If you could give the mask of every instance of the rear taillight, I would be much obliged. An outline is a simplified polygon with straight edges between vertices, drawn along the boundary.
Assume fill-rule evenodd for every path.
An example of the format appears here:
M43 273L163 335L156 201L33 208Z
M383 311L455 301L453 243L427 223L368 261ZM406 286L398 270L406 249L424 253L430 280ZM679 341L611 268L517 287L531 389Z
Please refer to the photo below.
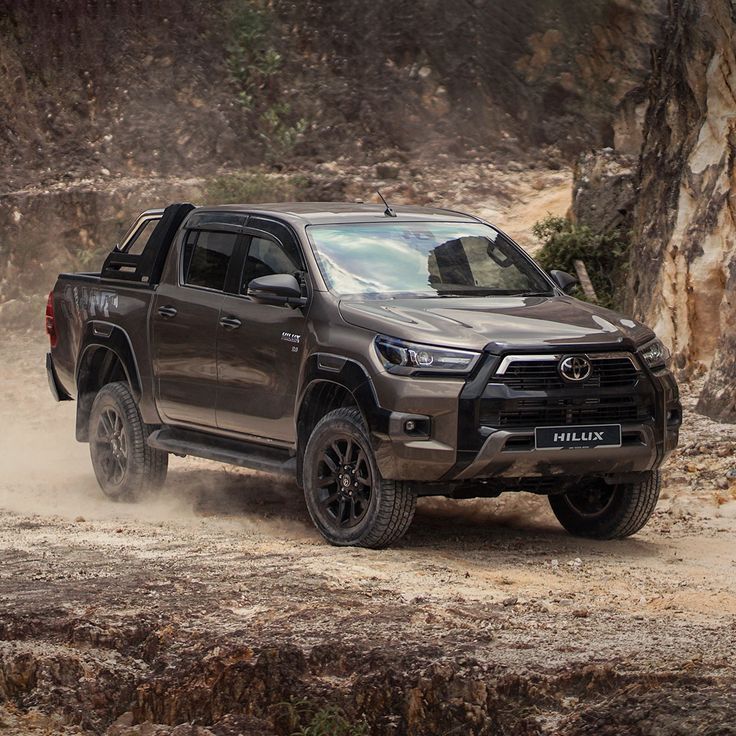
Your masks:
M53 295L53 291L50 292L48 297L45 315L45 326L47 335L49 336L51 349L57 347L57 337L55 325Z

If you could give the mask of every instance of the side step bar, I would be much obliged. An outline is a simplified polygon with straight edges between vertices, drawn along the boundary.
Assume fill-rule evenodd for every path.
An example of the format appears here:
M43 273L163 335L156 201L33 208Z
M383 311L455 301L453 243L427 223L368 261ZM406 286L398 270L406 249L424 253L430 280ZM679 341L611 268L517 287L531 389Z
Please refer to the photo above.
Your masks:
M269 473L291 481L296 480L296 458L290 456L287 450L212 435L205 433L183 429L163 428L153 432L148 439L148 444L153 448L183 456L190 455Z

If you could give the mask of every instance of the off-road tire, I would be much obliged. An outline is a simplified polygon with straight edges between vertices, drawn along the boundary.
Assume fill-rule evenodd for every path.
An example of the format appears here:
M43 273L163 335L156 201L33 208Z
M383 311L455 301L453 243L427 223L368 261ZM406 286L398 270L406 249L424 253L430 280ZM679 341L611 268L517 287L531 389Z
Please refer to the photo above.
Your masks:
M401 481L386 480L381 477L369 437L359 410L345 407L331 411L318 422L306 444L303 467L305 501L310 515L316 527L327 541L336 546L359 546L377 549L388 546L402 537L410 526L416 506L416 495L410 485ZM361 518L350 526L342 526L326 504L325 493L329 499L335 492L343 490L339 481L325 488L328 477L319 475L329 469L324 453L330 453L333 460L337 455L330 449L335 441L340 451L347 453L348 439L357 446L354 478L362 483L361 490L366 489L367 500L357 501L351 506L351 499L346 499L348 522L353 509L361 509ZM370 483L365 483L368 471ZM334 501L333 508L341 502ZM340 512L340 520L345 516Z
M555 515L564 528L573 535L604 540L628 537L636 533L647 523L657 504L661 482L659 471L651 471L645 480L639 483L618 484L607 488L611 494L607 504L599 511L591 513L581 513L579 509L581 494L585 493L584 489L563 494L549 496L549 501Z
M94 399L90 414L89 427L90 452L95 475L103 492L112 500L126 502L136 501L145 494L160 489L165 482L168 465L168 454L147 445L148 429L141 417L135 400L127 384L121 381L104 385ZM105 427L110 425L110 417L119 417L116 447L119 451L123 443L126 455L123 470L115 461L115 473L110 473L111 443L104 441Z

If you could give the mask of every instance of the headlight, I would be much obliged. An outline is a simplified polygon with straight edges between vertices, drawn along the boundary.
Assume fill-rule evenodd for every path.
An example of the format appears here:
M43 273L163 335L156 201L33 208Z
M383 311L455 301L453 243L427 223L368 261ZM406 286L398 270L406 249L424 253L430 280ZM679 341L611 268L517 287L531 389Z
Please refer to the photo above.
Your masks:
M445 373L464 374L470 372L480 357L480 353L412 343L397 339L379 335L375 341L376 349L387 370L392 373L408 375L418 373Z
M671 355L669 350L658 338L639 348L639 353L650 368L655 368L667 366L669 360Z

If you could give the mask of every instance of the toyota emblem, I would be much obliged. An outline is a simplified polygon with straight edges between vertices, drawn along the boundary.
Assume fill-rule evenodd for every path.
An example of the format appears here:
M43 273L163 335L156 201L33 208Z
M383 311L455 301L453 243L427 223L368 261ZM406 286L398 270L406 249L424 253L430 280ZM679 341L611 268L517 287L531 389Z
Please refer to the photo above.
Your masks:
M592 365L589 359L584 356L566 356L561 359L558 368L560 374L565 380L573 382L580 382L586 380L590 375L592 371Z

